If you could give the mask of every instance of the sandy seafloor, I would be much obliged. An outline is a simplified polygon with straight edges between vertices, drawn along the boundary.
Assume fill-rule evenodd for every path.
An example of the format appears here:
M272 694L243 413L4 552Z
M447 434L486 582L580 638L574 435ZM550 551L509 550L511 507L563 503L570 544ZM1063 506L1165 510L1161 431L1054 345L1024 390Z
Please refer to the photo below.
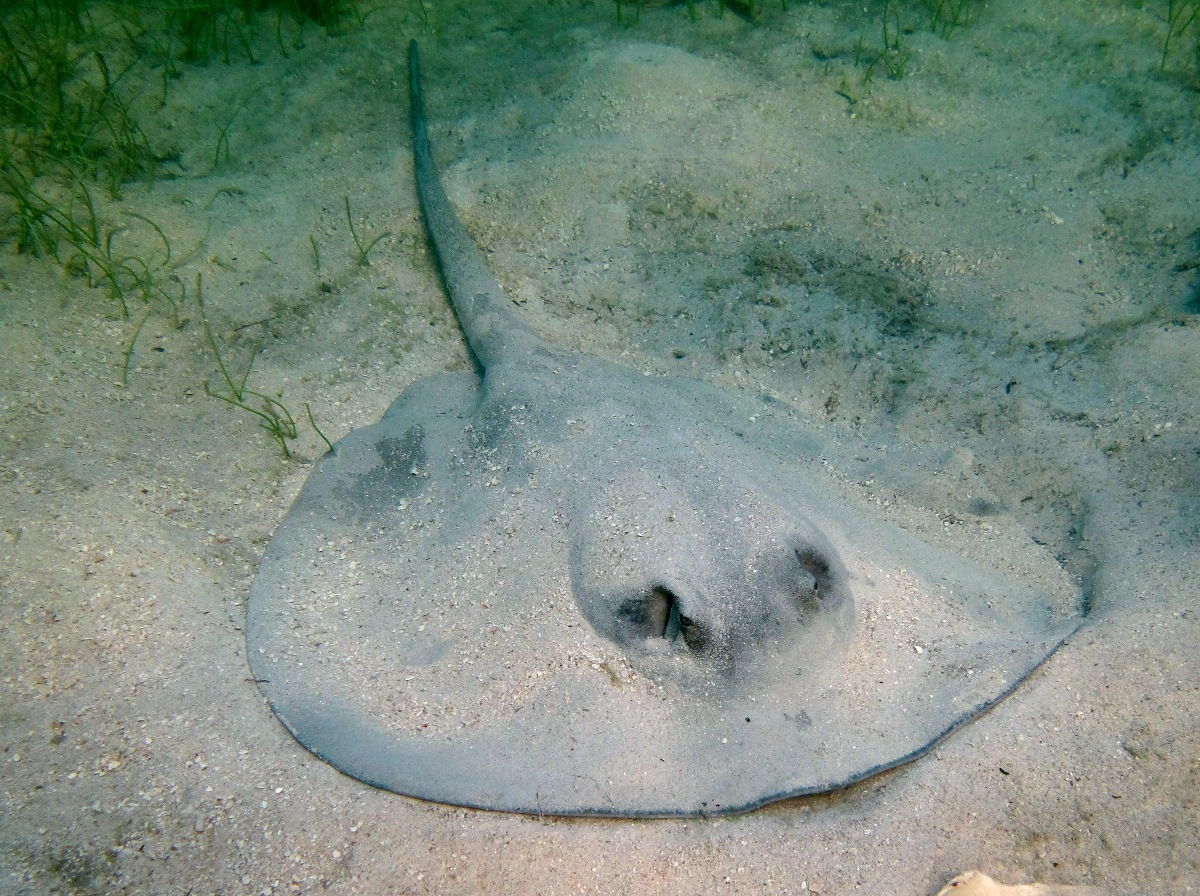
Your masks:
M179 151L168 178L125 186L121 206L158 221L176 248L170 275L190 285L201 272L207 309L235 366L265 337L250 383L301 413L306 401L331 439L376 420L397 393L419 378L469 361L425 246L412 186L403 49L410 36L422 39L432 132L451 198L529 323L554 344L603 356L653 374L676 373L777 397L825 423L831 440L894 439L957 449L1027 528L1091 585L1093 617L1030 682L924 759L831 796L786 801L740 817L665 821L563 820L461 810L372 790L308 755L273 717L248 673L243 637L245 602L258 557L324 446L305 419L290 462L250 418L204 396L215 371L194 307L149 318L121 387L122 355L135 327L105 294L46 259L0 254L1 520L0 891L7 893L816 893L932 894L955 873L976 866L1001 880L1097 885L1118 894L1200 891L1200 389L1200 78L1186 42L1161 73L1162 9L1113 2L993 3L945 39L910 13L906 76L865 78L855 47L879 47L879 12L835 4L771 5L754 25L705 3L693 25L682 8L649 10L619 26L608 4L433 4L431 22L389 7L333 34L288 26L286 56L266 28L254 66L239 58L186 68L146 127L153 141ZM390 233L358 267L343 212L347 195L364 233ZM212 166L220 129L228 128L230 158Z

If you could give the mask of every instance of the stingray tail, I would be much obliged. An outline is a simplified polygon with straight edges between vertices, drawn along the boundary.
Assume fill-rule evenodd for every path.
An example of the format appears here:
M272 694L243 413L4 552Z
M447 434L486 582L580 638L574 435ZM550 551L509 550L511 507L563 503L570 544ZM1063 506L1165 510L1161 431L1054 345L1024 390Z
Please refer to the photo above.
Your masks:
M411 41L408 48L412 129L417 194L430 239L434 248L442 278L471 350L483 368L487 368L518 342L526 343L522 350L528 351L530 339L538 343L538 337L517 318L510 308L511 302L487 267L482 256L462 226L449 202L434 164L422 100L417 42Z

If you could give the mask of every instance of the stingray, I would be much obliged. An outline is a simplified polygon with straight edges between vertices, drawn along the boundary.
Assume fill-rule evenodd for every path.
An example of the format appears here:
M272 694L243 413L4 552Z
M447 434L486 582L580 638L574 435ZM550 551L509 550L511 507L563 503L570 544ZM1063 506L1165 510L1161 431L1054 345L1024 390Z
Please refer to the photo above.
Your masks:
M304 747L349 776L396 793L467 807L559 815L671 816L739 812L787 797L835 790L914 759L1013 691L1076 629L1081 615L1079 592L1054 558L1030 538L950 449L925 454L893 444L867 444L844 452L788 405L683 379L653 376L550 345L523 323L458 220L433 164L413 43L408 57L417 194L444 283L477 368L431 376L405 388L378 423L350 432L320 460L266 549L248 599L247 648L252 671L276 715ZM884 502L875 483L890 476L901 486Z

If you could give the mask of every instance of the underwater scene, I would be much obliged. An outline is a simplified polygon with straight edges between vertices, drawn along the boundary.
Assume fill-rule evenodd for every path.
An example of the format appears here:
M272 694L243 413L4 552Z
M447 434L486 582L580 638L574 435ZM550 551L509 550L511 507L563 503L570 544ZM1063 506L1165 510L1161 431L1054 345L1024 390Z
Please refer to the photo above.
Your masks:
M1001 896L1186 893L1200 888L1200 4L1193 0L824 0L160 0L14 0L0 9L0 794L0 892L18 894L770 893Z

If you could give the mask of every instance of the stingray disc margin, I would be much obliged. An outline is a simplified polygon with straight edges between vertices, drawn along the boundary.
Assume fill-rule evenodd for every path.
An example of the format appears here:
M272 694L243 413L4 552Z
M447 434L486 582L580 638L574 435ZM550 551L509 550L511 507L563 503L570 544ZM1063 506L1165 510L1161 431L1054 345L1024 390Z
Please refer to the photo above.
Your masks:
M829 473L825 459L788 457L778 487L825 532L849 572L855 614L848 638L819 652L782 650L745 686L730 690L717 680L656 681L587 624L571 600L567 518L542 467L495 481L460 467L464 434L470 434L480 386L463 373L423 380L404 393L380 423L352 432L322 459L269 545L248 599L247 647L253 674L278 717L305 748L352 777L401 794L467 807L560 815L666 816L735 813L786 797L838 789L919 756L960 725L994 705L1042 663L1078 625L1076 590L1056 562L1008 517L991 517L987 527L1020 552L1020 573L964 558L958 550L903 531ZM812 443L812 431L780 436L773 425L773 442L781 447Z

